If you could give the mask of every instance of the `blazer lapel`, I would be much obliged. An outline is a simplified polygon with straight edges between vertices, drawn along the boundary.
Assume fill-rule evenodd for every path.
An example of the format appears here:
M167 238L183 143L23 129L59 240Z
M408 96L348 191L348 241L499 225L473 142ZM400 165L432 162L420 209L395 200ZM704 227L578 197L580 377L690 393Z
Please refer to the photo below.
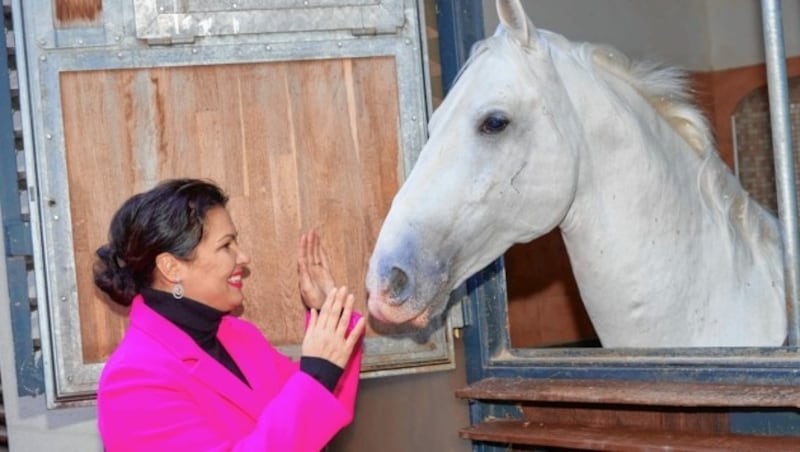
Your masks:
M254 391L227 369L204 351L185 333L169 321L148 307L141 296L137 296L134 300L130 314L130 321L131 327L138 328L158 342L167 350L186 365L189 375L229 401L255 420L260 416L263 404L259 403L259 398L254 396ZM253 384L244 368L245 377Z
M252 389L208 354L204 352L193 364L190 359L185 361L190 367L190 373L199 381L225 398L255 420L259 418L264 406L255 395Z

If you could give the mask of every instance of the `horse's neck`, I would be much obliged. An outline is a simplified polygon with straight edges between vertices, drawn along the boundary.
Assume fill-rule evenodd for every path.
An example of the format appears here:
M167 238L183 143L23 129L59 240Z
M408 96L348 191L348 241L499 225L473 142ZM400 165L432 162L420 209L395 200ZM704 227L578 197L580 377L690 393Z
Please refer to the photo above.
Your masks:
M699 159L680 136L642 98L637 99L623 89L616 94L630 95L632 108L615 110L615 103L591 91L569 93L582 120L586 145L580 156L580 175L574 203L560 227L583 300L604 345L614 346L667 344L682 345L706 345L691 343L693 337L717 333L725 344L736 342L736 338L722 337L730 333L699 324L719 315L725 298L742 298L738 284L722 287L703 279L711 277L732 281L742 277L753 278L753 285L766 292L776 291L762 275L737 275L734 270L747 267L746 263L719 264L737 260L748 261L752 267L753 256L738 250L749 245L731 242L739 239L698 194L698 185L718 168L703 168L710 162ZM766 258L771 268L760 273L774 271L775 243ZM731 316L757 315L753 312L731 309ZM630 344L629 337L646 338L642 343ZM585 83L565 81L566 86L591 86ZM710 164L719 165L715 157Z
M601 224L614 230L602 231L596 246L606 248L602 243L624 237L638 237L643 231L662 232L684 229L688 232L711 219L704 217L703 200L698 197L696 188L705 162L697 158L687 144L653 108L622 82L611 79L608 83L619 83L619 90L612 96L626 96L631 101L623 109L617 99L611 99L601 90L588 88L583 92L571 92L570 96L576 111L580 115L586 145L581 149L578 186L573 207L561 226L564 233L597 234L598 227L586 227L585 218L602 219ZM592 86L584 82L566 82L567 86ZM651 224L641 224L642 218L649 218Z

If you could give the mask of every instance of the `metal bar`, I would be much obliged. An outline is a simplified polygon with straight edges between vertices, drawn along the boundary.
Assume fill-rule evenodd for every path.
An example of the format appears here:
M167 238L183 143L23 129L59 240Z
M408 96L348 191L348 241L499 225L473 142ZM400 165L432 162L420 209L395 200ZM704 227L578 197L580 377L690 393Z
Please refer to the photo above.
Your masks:
M800 279L798 275L798 240L796 186L795 180L790 118L789 114L788 93L783 35L781 6L779 0L761 0L765 48L770 114L779 215L783 230L784 248L785 299L788 318L788 345L798 345L800 322L798 306Z
M440 60L441 64L443 89L445 93L449 90L462 65L467 61L472 44L484 38L482 1L473 0L437 0L436 4L437 18L437 26L439 34Z

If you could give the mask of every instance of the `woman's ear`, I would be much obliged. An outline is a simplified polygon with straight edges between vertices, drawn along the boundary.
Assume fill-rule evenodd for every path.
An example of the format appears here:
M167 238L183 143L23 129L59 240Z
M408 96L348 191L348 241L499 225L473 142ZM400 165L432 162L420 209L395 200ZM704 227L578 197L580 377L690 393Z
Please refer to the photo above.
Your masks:
M159 254L155 259L156 267L157 279L161 279L167 282L172 283L181 282L181 272L182 268L181 263L175 256L167 252Z

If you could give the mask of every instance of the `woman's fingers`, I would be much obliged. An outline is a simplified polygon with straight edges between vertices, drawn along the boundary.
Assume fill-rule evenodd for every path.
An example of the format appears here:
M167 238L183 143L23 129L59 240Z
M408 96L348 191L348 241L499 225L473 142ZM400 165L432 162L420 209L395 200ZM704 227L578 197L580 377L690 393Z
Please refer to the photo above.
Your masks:
M321 327L335 330L342 312L344 300L348 293L347 288L343 286L328 293L327 297L320 310L320 321Z
M336 329L338 334L345 334L349 325L355 299L353 295L348 293L344 302L337 325Z
M313 259L314 263L318 265L321 264L320 249L320 241L318 236L315 231L311 230L309 233L310 238L309 239L310 244L309 245L310 249L310 253Z
M350 333L346 338L346 345L349 351L352 352L361 337L365 333L366 327L366 318L361 316L356 323Z
M349 292L346 287L341 287L330 292L319 311L311 309L308 327L303 342L301 351L303 356L314 356L326 359L341 367L345 367L358 341L363 336L366 326L365 318L361 317L349 334L347 330L352 316L355 299Z
M318 235L315 231L311 231L310 235L311 235L310 241L312 242L311 247L313 251L313 255L316 263L320 265L325 268L329 268L327 255L324 249L321 244L321 240Z

